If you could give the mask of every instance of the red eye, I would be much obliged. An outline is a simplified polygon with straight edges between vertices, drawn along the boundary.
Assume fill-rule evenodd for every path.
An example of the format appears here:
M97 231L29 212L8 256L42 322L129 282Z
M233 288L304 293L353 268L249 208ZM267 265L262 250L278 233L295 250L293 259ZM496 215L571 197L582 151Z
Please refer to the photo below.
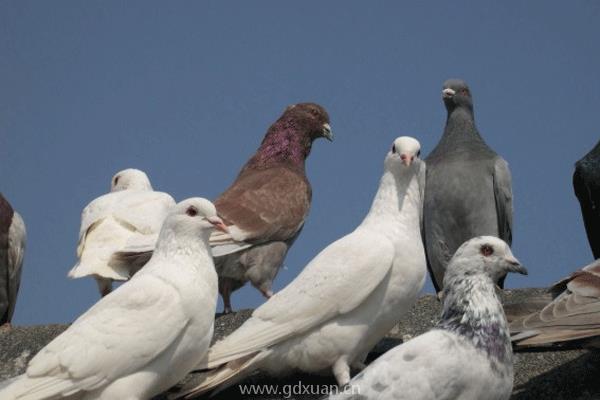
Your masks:
M487 244L485 244L481 246L480 250L481 254L487 257L493 254L494 250L493 247Z
M461 92L463 95L467 96L469 93L470 92L466 89L462 89Z
M193 217L197 215L198 213L198 211L195 207L191 206L187 208L186 213L188 216Z

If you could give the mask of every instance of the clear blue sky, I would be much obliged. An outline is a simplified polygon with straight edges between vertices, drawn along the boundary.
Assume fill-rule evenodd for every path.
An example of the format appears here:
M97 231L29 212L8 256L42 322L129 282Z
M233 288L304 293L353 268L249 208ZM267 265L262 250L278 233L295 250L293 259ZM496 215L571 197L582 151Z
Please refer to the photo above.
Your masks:
M366 213L381 173L383 158L395 136L411 135L420 139L425 156L439 140L446 116L440 96L443 81L453 76L467 80L474 95L477 125L488 143L509 162L513 174L515 215L514 252L529 269L530 277L509 277L507 287L545 286L592 260L571 182L573 164L598 141L600 130L600 51L600 3L592 1L466 2L401 2L309 1L193 1L0 1L0 188L26 220L29 238L20 294L14 321L17 325L72 321L99 298L93 279L70 280L65 276L74 263L81 209L91 200L107 191L113 173L128 166L146 170L155 188L172 194L178 201L191 196L217 197L231 182L244 162L254 152L267 128L290 103L314 100L329 109L335 142L316 141L306 167L313 186L313 204L306 226L287 258L286 267L276 280L276 290L288 283L317 252L332 241L353 229ZM254 288L246 287L232 296L235 308L254 307L263 301Z

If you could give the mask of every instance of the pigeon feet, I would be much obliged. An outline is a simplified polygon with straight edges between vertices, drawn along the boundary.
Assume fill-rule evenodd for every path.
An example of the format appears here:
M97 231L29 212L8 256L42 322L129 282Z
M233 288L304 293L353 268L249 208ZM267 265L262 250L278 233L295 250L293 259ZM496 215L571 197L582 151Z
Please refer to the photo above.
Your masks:
M96 280L99 290L101 297L103 297L107 295L112 292L112 281L111 279L103 278L98 276L97 275Z
M232 313L232 310L231 306L225 306L222 313L224 315Z
M11 330L12 328L12 326L10 322L7 322L1 325L0 326L0 330Z
M339 358L333 365L333 373L335 377L339 387L344 387L350 383L350 368L348 362L348 357L345 355Z

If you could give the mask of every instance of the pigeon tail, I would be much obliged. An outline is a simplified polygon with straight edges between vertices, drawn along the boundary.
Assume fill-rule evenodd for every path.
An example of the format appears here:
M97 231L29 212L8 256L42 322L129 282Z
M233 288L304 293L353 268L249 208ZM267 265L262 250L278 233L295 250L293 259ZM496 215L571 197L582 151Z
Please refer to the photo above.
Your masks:
M231 361L205 373L201 384L188 391L184 389L184 393L176 399L191 399L214 390L214 394L226 389L243 379L258 368L261 361L266 358L267 352L262 352L254 353L244 357Z

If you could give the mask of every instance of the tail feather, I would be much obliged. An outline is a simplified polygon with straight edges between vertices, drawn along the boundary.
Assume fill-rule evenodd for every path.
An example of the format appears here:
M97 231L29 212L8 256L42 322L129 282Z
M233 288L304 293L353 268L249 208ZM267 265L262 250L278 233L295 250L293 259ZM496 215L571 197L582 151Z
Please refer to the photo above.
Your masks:
M30 378L23 376L12 379L7 385L4 381L0 386L0 398L4 400L36 400L61 398L67 395L75 394L80 389L72 381L58 378L50 378L46 377L34 378Z
M178 398L192 399L211 391L219 392L233 385L246 377L251 373L260 368L260 363L267 357L267 352L261 351L229 362L218 367L203 374L202 382L198 385L188 390L184 389L182 393Z

